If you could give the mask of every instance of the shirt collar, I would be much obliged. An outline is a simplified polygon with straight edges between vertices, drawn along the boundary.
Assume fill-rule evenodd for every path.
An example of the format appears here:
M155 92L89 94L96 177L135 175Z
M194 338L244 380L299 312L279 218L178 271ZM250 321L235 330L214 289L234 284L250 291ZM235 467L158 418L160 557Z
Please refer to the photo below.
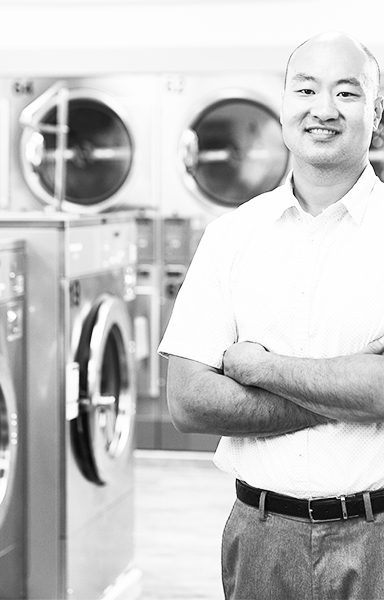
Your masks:
M333 206L337 204L344 206L356 224L360 224L365 212L370 194L378 179L371 164L369 163L353 187L337 202ZM279 220L288 209L294 207L299 211L303 210L293 193L292 182L293 171L291 170L287 175L285 183L280 187L281 193L277 200L275 207L274 216L275 220Z

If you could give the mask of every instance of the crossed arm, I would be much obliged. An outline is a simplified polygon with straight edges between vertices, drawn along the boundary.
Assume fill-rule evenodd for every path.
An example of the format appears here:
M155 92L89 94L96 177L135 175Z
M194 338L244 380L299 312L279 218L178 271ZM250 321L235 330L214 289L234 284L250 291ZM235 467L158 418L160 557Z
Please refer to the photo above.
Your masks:
M168 401L171 415L176 428L185 432L215 433L220 435L241 436L253 435L260 436L280 435L336 420L363 422L376 422L384 419L384 336L370 344L358 354L327 359L312 359L288 357L268 352L260 345L248 342L234 344L225 353L222 372L204 364L175 356L170 357L168 375Z

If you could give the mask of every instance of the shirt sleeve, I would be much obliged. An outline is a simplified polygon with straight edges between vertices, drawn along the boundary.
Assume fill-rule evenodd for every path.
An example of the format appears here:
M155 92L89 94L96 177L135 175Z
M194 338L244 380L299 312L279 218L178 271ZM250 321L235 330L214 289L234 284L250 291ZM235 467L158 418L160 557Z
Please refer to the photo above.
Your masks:
M229 269L228 250L225 237L225 228L219 227L213 222L206 230L196 252L175 302L171 318L159 348L159 353L163 356L167 357L171 354L198 361L216 368L222 368L223 354L228 347L236 342L237 336L236 326L231 301L229 285Z

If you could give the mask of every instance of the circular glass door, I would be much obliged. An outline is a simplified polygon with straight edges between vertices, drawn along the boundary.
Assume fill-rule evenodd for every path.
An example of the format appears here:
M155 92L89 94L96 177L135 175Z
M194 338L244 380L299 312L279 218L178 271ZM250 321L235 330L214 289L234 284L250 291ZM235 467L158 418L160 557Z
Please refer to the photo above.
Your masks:
M63 208L74 212L102 210L113 202L112 198L125 182L131 171L133 158L133 140L125 122L112 102L99 92L91 90L68 90L67 122L65 126L65 148L59 149L58 141L58 128L64 126L59 122L58 95L53 96L47 103L45 111L39 116L39 122L32 127L25 128L21 139L21 156L25 177L33 192L46 204L57 204L56 174L62 160L64 173Z
M233 98L218 101L206 108L192 123L190 129L183 134L181 145L181 152L189 186L201 197L222 206L235 207L262 193L273 189L280 183L286 171L288 163L288 151L283 141L279 119L268 107L253 100L240 98Z
M373 134L370 146L369 157L371 163L377 176L384 182L384 117L383 117L377 129Z
M9 370L4 358L0 356L0 525L5 515L7 506L10 500L10 492L15 474L16 468L17 425L16 403L13 388L9 376Z
M92 309L85 320L75 360L79 363L80 373L80 402L78 418L71 420L71 437L76 459L80 469L86 478L96 484L101 485L108 483L108 471L113 469L113 462L118 459L132 440L135 410L135 395L133 345L130 323L126 305L122 299L109 295L103 295Z

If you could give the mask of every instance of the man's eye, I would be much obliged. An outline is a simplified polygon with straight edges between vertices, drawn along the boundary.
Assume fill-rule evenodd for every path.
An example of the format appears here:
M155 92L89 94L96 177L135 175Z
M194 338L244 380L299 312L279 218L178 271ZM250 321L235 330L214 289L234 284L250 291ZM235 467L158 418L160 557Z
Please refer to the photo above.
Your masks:
M343 91L338 93L338 96L341 96L343 98L354 97L358 96L355 94L347 91Z
M298 90L298 93L304 95L310 95L315 93L314 90L307 88L302 89Z

